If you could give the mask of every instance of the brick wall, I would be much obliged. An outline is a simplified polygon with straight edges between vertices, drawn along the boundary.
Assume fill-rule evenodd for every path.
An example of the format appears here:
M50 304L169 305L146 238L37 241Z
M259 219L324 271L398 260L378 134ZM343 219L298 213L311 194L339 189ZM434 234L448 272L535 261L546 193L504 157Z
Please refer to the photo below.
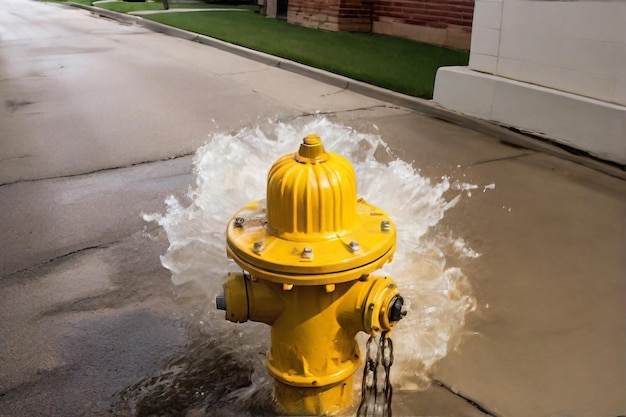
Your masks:
M376 0L374 4L373 25L372 32L408 38L438 45L468 50L471 42L471 34L474 4L474 0Z
M380 21L381 20L438 28L449 28L461 30L471 31L474 0L376 0L374 4L374 20Z
M289 0L288 15L288 22L291 23L314 28L337 31L370 32L372 29L372 0Z
M327 30L382 33L460 49L469 49L470 43L474 0L289 0L288 19L290 23Z

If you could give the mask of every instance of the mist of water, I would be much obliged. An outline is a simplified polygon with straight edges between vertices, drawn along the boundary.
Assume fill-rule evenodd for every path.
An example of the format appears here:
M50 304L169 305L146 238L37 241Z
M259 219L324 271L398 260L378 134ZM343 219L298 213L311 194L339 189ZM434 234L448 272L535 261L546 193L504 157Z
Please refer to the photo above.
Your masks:
M218 334L226 333L237 339L236 346L247 346L246 352L254 352L253 377L249 378L249 384L229 393L230 397L244 401L252 397L262 387L268 388L264 381L263 358L258 353L268 347L269 339L265 325L233 324L224 320L223 312L215 311L212 303L228 271L237 271L238 267L225 257L225 228L229 218L247 203L265 198L267 172L274 161L284 154L296 152L304 136L314 132L321 137L326 149L344 156L353 164L358 182L358 195L387 212L397 227L397 247L394 260L376 275L386 274L394 278L408 306L408 315L396 327L393 334L396 358L392 375L395 389L421 389L427 387L431 368L459 343L466 315L474 309L475 303L469 282L461 269L447 266L444 250L460 257L475 257L480 256L450 231L438 236L432 229L462 198L465 191L476 188L468 184L452 186L447 176L433 181L420 175L410 164L394 157L381 137L374 133L361 133L323 118L298 123L271 123L269 128L245 128L233 134L221 133L212 135L204 146L198 149L193 160L196 183L189 189L185 201L171 197L166 200L166 213L145 215L145 220L156 222L164 228L170 245L161 262L172 274L172 280L179 288L190 287L206 301L206 308L197 319L214 340Z

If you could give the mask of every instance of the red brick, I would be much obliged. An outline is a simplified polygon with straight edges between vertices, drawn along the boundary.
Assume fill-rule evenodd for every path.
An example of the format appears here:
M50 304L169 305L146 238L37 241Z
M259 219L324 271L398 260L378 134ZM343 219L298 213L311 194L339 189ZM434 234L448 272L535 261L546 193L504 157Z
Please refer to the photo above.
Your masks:
M375 21L399 22L412 25L471 32L474 4L474 0L290 0L289 9L290 14L296 11L300 14L298 20L309 19L315 15L315 19L319 21L323 19L322 15L329 16L327 28L335 23L340 31L344 27L350 30L359 30Z

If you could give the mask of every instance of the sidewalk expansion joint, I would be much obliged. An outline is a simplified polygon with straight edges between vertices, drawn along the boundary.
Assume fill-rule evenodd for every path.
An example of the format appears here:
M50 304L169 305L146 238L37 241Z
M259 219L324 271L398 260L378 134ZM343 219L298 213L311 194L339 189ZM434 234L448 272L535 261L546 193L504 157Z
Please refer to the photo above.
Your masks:
M323 115L333 115L337 114L354 112L359 111L372 111L379 108L395 108L397 107L386 105L373 105L371 106L363 107L348 109L340 110L324 111L320 111L305 113L296 116L294 119L306 117L316 116Z
M50 258L29 266L15 271L2 274L2 277L9 277L25 273L32 272L33 270L49 264L55 262L64 260L81 253L93 250L105 249L121 241L122 240L116 240L107 242L96 245L80 248L70 252Z
M536 154L538 152L525 152L515 155L514 155L498 158L491 159L480 161L470 164L470 166L474 166L496 162L521 158L527 156Z
M4 183L0 183L0 187L13 185L22 183L26 183L60 179L72 178L91 175L106 172L138 166L147 164L170 161L171 160L182 158L194 155L195 151L191 152L179 154L169 157L162 158L154 160L149 160L117 166L104 168L91 171L49 177L26 179L21 179Z
M456 390L448 386L439 380L432 381L437 385L445 389L451 393L466 401L472 406L481 412L488 416L495 417L499 417L499 416L478 403L470 398L463 395Z
M348 86L344 86L346 87L338 87L338 91L337 89L336 91L320 95L322 96L320 97L326 97L331 96L342 93L346 91L348 91Z

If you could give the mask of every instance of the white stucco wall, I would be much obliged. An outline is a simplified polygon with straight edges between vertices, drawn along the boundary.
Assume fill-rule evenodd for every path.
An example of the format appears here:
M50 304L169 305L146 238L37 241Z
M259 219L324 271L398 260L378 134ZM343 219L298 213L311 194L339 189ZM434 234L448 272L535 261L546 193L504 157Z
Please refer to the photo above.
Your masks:
M475 70L590 97L617 104L626 105L626 1L588 1L485 0L476 0L469 67Z
M469 67L462 69L440 69L435 88L434 100L445 107L482 118L536 133L578 148L605 159L626 163L626 55L626 0L476 0L475 6ZM594 125L594 132L589 131L589 125Z

